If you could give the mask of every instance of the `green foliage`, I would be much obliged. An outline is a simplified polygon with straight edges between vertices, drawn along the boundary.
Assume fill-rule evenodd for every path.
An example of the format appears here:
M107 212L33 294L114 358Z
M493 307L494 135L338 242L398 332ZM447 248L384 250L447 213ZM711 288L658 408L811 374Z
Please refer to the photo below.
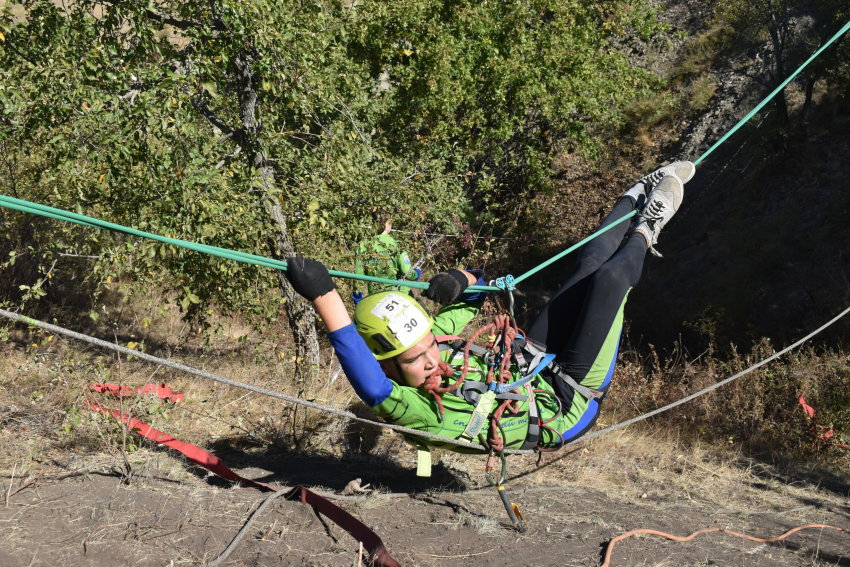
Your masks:
M538 0L516 4L487 1L316 2L255 0L203 3L74 2L61 7L48 0L26 0L22 19L7 5L0 20L5 39L0 53L3 150L17 180L3 192L161 234L267 256L280 255L281 224L270 213L269 203L276 201L295 249L350 271L352 245L374 231L372 212L385 211L404 229L468 222L499 232L525 228L510 205L548 187L551 159L564 145L593 154L595 127L620 123L622 105L660 85L650 73L634 67L611 45L612 36L649 36L663 28L643 0L608 2ZM113 280L129 293L144 293L161 285L173 292L188 317L203 321L212 310L244 312L258 324L275 322L282 303L275 275L268 270L220 260L154 243L39 221L5 211L0 218L9 226L21 227L6 252L28 253L44 264L36 282L28 275L26 299L36 300L58 252L76 256L60 258L55 274L100 285Z

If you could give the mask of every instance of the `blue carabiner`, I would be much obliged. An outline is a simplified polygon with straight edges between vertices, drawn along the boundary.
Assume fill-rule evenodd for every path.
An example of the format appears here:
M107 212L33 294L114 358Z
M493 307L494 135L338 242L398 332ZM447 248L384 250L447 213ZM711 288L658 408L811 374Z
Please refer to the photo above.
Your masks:
M513 276L509 274L508 276L497 278L495 281L495 286L504 291L513 291L515 288L515 280Z

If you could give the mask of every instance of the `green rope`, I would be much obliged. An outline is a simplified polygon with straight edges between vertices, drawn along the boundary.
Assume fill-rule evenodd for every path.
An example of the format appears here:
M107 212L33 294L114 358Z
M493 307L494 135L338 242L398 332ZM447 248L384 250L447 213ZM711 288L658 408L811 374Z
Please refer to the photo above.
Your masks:
M584 245L584 244L597 237L628 219L636 215L637 211L635 210L626 215L602 229L589 236L541 264L518 277L514 279L515 284L520 282L534 274L563 257Z
M63 221L140 237L231 260L285 271L287 266L286 262L222 248L158 235L66 211L6 196L0 194L0 206ZM810 63L841 36L850 30L850 21L781 84L719 140L693 163L698 166L702 161L746 123L780 92ZM634 211L588 237L515 279L515 283L519 283L617 225L634 216L638 212ZM328 270L332 276L377 283L421 289L427 289L430 285L426 282L416 282L388 279L333 270ZM500 289L492 286L469 286L469 291L497 291Z
M754 116L794 79L801 71L827 48L850 29L850 21L826 43L820 48L791 75L759 104L742 119L729 131L694 162L695 166L699 165L702 161ZM618 224L638 213L634 210L633 212L581 241L536 267L515 279L515 284L520 282L592 240Z
M149 239L203 253L248 264L256 265L286 271L287 262L246 253L154 234L74 213L6 196L0 194L0 206L63 221ZM328 270L332 276L391 285L400 285L420 289L427 289L430 285L426 282L400 281L333 270ZM499 290L491 286L469 286L469 291L484 291Z
M827 48L841 36L850 30L850 20L845 26L838 31L832 38L819 49L759 104L740 121L708 150L694 162L694 165L698 165L718 147L730 137L756 114L794 79L801 71Z

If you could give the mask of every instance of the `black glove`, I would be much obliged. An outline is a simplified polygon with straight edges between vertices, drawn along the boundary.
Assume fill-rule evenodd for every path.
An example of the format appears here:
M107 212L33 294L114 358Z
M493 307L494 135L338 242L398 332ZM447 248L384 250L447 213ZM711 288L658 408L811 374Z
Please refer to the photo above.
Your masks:
M466 273L460 270L455 269L451 269L446 272L442 272L433 277L429 283L429 287L422 293L425 297L443 305L448 305L456 302L464 291L469 285L468 279Z
M286 278L298 294L311 301L335 289L336 286L327 269L321 262L304 257L300 255L286 258L287 264Z

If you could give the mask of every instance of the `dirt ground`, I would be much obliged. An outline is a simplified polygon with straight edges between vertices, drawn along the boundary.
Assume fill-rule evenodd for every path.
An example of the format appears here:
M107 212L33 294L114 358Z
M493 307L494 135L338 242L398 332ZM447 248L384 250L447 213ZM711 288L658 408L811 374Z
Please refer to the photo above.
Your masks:
M509 470L509 491L529 521L529 532L522 536L507 526L506 517L494 490L483 485L483 457L438 454L432 478L417 479L414 468L415 453L395 443L384 455L344 459L250 451L224 455L225 461L242 475L288 486L303 484L328 494L340 494L345 484L356 477L381 489L379 494L334 498L380 534L392 555L404 565L600 565L607 541L616 535L635 528L650 528L683 536L702 528L721 527L761 537L772 537L800 524L825 523L850 530L850 484L843 478L748 460L695 446L683 447L668 436L625 433L544 457L539 468L532 457L514 457ZM114 471L119 461L109 455L69 456L42 462L43 479L12 496L0 510L0 565L5 567L68 566L167 566L199 563L217 558L266 495L256 490L237 487L194 469L165 451L144 448L131 456L135 477L127 484ZM703 535L685 544L647 536L634 537L616 545L611 565L641 565L850 566L850 534L812 528L773 544L759 544L721 533ZM337 526L319 519L310 506L279 500L256 522L244 544L225 565L357 565L358 543ZM50 478L73 471L81 474L55 481ZM7 492L11 471L2 471ZM16 489L24 482L19 478L11 483ZM33 479L38 473L34 468L26 474Z

